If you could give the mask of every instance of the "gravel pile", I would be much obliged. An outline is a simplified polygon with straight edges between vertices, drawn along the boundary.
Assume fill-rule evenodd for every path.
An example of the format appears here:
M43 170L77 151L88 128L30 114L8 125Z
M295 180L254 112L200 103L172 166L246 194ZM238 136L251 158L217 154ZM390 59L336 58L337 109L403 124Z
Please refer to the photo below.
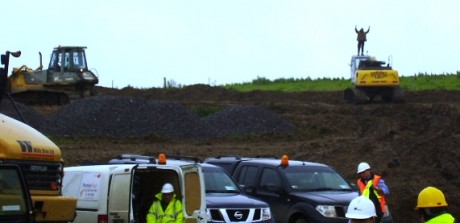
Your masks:
M17 108L21 112L22 116L25 120L26 121L23 120L13 105L10 100L3 98L1 102L0 109L0 113L2 113L10 117L25 123L37 129L38 129L42 126L45 121L45 116L44 116L39 113L34 109L26 105L19 103L15 103Z
M293 126L275 113L265 108L258 106L235 106L201 119L193 111L178 103L167 101L152 101L141 98L113 96L96 96L79 100L65 106L46 117L40 115L32 109L24 109L29 114L25 116L31 125L46 134L58 136L93 136L116 137L143 137L151 135L155 135L167 138L207 138L275 132L294 130Z

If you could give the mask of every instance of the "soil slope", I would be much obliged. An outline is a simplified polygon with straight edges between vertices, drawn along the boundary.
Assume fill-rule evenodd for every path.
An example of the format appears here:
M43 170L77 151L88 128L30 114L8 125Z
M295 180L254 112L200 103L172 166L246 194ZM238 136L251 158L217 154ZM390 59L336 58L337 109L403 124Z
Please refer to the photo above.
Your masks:
M138 89L126 88L121 90L98 88L98 95L127 96L149 100L175 102L195 111L206 109L224 110L232 106L260 106L275 113L294 126L294 130L286 132L275 131L256 134L235 134L221 138L167 138L156 135L137 137L78 137L56 138L56 142L61 149L67 165L75 165L85 162L104 162L122 153L156 154L162 152L196 156L202 159L211 156L225 155L254 156L259 155L274 156L289 155L290 159L297 159L325 163L335 168L352 182L356 181L356 168L359 162L368 161L375 172L382 174L391 191L387 201L396 222L415 222L418 218L414 211L418 192L426 186L436 186L445 192L451 213L458 217L460 212L460 194L457 190L460 186L459 160L460 130L460 91L432 91L406 92L407 102L403 104L390 104L376 103L361 105L354 105L346 103L341 92L312 92L288 93L257 91L244 93L201 85L197 85L180 89ZM46 117L64 108L54 107L33 107ZM130 116L121 118L131 119L141 114L132 111ZM256 126L261 120L252 117Z

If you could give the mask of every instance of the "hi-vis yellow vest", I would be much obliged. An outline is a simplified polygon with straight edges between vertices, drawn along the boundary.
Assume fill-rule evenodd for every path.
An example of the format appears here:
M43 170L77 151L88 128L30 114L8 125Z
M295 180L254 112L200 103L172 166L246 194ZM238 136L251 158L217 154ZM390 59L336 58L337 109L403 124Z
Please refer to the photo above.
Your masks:
M364 184L361 179L358 179L357 184L359 188L361 194L366 197L369 198L370 189L369 188L373 186L378 186L378 183L382 176L376 175L375 174L373 180L370 180L366 183L368 184ZM386 211L386 200L384 196L385 195L381 195L376 191L374 189L374 192L376 196L379 200L381 205L382 213L385 213Z
M182 203L176 199L175 194L174 196L169 203L165 211L162 207L161 204L161 200L162 194L160 193L156 195L158 199L153 202L149 210L146 219L147 217L147 223L183 223L184 221Z

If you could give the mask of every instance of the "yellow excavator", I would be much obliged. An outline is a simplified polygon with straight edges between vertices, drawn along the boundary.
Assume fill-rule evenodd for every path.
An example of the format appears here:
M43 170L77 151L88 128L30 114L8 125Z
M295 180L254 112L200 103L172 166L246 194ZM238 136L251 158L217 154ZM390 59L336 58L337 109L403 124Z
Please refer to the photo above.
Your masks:
M41 52L40 54L40 65L36 70L24 65L18 68L13 68L12 74L8 78L6 89L9 94L17 101L22 103L31 105L35 104L44 105L63 105L68 103L72 100L94 95L94 87L98 82L98 78L93 72L88 69L85 51L86 47L78 46L60 46L55 48L52 52L48 69L43 71Z
M405 101L404 93L400 86L399 74L397 70L392 69L391 64L386 62L377 60L373 57L366 55L361 56L352 56L350 65L351 69L351 80L354 87L345 89L344 92L344 99L351 103L361 104L379 100L383 102L388 102L401 103Z

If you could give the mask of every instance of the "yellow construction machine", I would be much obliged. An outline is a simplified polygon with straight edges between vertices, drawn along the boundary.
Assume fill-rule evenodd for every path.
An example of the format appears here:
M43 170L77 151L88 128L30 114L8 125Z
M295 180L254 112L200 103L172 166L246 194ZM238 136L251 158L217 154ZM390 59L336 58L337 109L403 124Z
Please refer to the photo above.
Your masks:
M352 56L350 65L351 69L351 80L354 87L345 89L344 92L344 98L349 102L359 104L375 101L377 101L401 103L405 101L404 91L400 87L399 75L397 70L392 69L390 62L378 61L373 57L365 55L367 56Z
M61 46L54 48L51 55L48 70L43 70L41 52L40 55L40 65L36 70L24 65L18 68L13 68L12 74L8 77L7 86L7 91L15 100L25 104L63 105L68 103L72 100L94 95L94 87L98 82L98 78L93 72L88 69L85 51L86 47L76 46Z
M20 52L12 52L8 51L1 55L1 63L5 66L0 68L0 164L5 164L18 166L26 179L26 186L30 191L30 196L33 208L33 219L38 223L61 223L73 221L75 217L77 198L63 196L61 191L62 187L63 171L64 166L61 151L57 145L44 135L25 123L9 117L1 113L2 96L11 96L5 92L9 60L10 55L16 57L20 57ZM0 212L0 216L5 211L20 210L20 206L13 206L4 206ZM8 97L11 101L14 104L12 97Z

